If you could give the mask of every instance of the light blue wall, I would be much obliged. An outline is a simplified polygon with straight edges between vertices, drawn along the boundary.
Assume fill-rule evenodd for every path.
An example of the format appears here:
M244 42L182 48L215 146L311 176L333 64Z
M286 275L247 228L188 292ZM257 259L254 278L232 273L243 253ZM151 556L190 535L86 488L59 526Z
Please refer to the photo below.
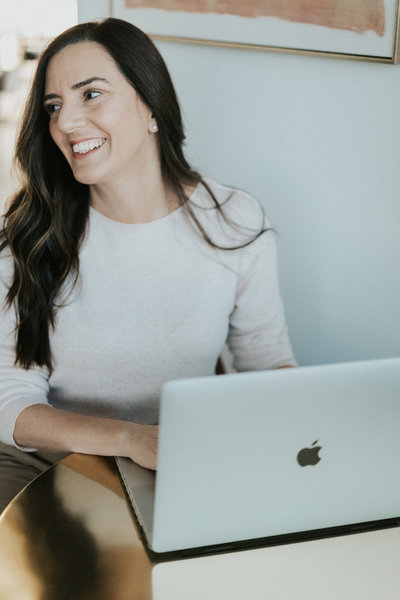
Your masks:
M206 175L248 190L262 202L278 235L281 283L291 338L300 364L308 364L400 355L400 66L244 50L161 42L158 46L168 65L181 101L187 133L187 153L193 165ZM101 2L92 3L85 0L80 6L80 20L106 15L108 2L101 15Z

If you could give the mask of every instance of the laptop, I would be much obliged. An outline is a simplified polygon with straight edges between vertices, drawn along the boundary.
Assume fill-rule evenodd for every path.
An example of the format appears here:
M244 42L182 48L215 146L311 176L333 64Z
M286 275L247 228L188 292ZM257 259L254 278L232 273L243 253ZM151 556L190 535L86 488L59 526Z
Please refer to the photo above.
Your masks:
M400 524L400 358L378 360L176 380L167 382L163 387L161 397L159 450L157 474L142 468L125 458L116 458L122 481L145 546L154 561L312 539L382 527L394 526Z

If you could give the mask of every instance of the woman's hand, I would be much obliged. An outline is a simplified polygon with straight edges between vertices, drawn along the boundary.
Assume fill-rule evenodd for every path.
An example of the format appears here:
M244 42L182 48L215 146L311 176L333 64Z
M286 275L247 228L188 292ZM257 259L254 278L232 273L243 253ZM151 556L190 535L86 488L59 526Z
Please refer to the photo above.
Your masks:
M143 467L154 470L157 468L157 457L158 441L159 427L155 425L143 425L127 422L126 438L124 443L125 447L123 455L128 457L136 463Z

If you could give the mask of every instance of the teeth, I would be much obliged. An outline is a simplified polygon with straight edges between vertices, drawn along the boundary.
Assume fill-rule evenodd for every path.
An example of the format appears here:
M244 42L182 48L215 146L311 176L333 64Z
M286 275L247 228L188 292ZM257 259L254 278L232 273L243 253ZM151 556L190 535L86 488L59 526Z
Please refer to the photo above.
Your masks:
M106 140L100 139L95 139L97 140L92 140L73 145L72 148L75 153L84 154L90 151L103 145L105 141Z

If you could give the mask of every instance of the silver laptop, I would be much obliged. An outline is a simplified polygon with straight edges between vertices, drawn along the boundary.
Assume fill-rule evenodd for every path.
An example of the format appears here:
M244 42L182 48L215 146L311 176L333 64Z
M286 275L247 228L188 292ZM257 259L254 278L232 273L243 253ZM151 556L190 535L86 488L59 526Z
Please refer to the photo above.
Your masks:
M161 401L159 451L157 475L139 467L127 459L117 458L118 467L146 546L156 560L307 539L399 524L400 504L400 358L168 381L163 387Z

